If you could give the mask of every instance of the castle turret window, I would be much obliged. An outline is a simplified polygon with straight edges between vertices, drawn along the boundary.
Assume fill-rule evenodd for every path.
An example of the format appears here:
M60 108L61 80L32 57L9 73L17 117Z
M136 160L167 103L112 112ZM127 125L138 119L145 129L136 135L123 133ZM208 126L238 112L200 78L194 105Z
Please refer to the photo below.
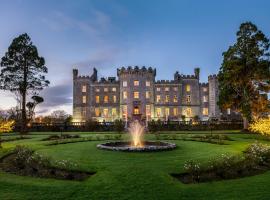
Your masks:
M139 99L139 92L134 92L134 97L135 99Z
M158 95L156 97L156 102L159 103L161 102L161 97L162 96Z
M95 97L96 103L99 103L100 101L100 97L98 96Z
M123 99L127 99L127 91L123 91Z
M139 81L137 80L134 81L134 86L139 86Z
M109 99L110 98L106 95L105 97L104 95L104 103L108 103Z
M150 97L150 91L146 91L146 99L149 99Z
M188 83L188 85L186 85L186 91L189 92L191 91L191 87Z
M86 96L83 96L82 99L82 103L86 103Z
M165 97L165 102L169 103L168 102L170 101L170 97L171 96L167 95Z
M123 81L123 87L127 87L127 81Z
M191 96L189 95L187 95L186 100L187 103L190 103L191 101Z
M146 87L150 87L150 81L146 81Z
M85 84L84 86L83 84L82 88L82 92L86 92L87 89Z

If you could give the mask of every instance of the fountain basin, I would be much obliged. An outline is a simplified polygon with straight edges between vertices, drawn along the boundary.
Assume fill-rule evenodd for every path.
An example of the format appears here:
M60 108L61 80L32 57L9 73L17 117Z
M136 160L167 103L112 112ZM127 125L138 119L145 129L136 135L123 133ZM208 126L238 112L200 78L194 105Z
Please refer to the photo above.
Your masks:
M97 148L107 150L116 151L135 152L147 152L160 151L171 150L176 148L176 144L172 143L165 142L149 141L145 141L143 142L143 146L136 147L131 145L131 142L117 141L113 141L115 142L109 142L97 145Z

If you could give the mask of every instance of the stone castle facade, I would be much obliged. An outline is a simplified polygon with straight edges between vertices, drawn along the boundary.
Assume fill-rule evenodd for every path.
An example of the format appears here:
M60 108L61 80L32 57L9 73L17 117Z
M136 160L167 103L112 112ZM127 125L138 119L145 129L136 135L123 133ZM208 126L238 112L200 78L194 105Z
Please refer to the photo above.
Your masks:
M74 122L84 122L90 119L98 121L113 121L117 119L121 119L127 121L136 119L141 120L169 120L174 121L184 120L189 120L195 117L205 120L212 118L220 118L220 111L217 105L218 97L218 81L216 75L208 76L208 83L200 83L199 79L200 73L200 68L195 68L193 75L183 75L176 72L173 80L155 80L156 73L156 69L143 67L141 68L137 67L130 67L117 69L117 77L111 77L98 79L97 70L94 68L92 76L79 76L77 69L73 69L73 118Z

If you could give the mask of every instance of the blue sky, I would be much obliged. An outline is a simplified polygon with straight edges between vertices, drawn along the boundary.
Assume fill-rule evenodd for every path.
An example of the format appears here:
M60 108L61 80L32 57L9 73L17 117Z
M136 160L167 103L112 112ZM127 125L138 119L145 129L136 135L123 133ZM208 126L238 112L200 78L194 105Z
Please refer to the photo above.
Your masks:
M207 81L207 75L218 72L222 59L222 52L226 51L229 45L233 44L236 38L235 34L241 22L252 21L269 37L270 33L270 1L264 0L253 1L249 0L228 0L224 1L210 0L199 1L191 0L101 0L94 1L88 0L60 0L56 1L28 0L1 0L0 15L0 56L3 56L13 38L25 32L29 34L33 42L38 48L39 52L46 60L46 64L49 70L48 78L51 82L50 87L44 90L45 103L38 108L40 113L46 113L58 109L64 109L71 114L72 108L72 68L76 67L82 75L91 73L93 67L97 67L99 77L116 75L116 68L129 65L150 66L157 68L157 79L172 79L175 71L186 74L192 73L195 67L201 67L201 81ZM17 105L11 93L6 92L0 92L0 108L4 109Z

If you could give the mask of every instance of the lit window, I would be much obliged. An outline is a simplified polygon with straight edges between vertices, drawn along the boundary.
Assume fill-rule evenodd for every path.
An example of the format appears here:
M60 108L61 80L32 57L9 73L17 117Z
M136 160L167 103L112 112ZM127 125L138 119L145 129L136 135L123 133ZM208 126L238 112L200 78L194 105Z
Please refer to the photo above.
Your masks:
M82 112L83 117L86 117L86 111L85 108Z
M137 99L139 98L139 92L134 92L134 98Z
M139 109L138 107L134 107L134 111L133 112L136 116L136 114L140 114Z
M104 109L103 110L103 115L106 119L108 116L108 109L106 108Z
M176 87L173 88L174 91L178 91L178 88Z
M169 87L165 87L165 91L169 91L170 90Z
M189 95L187 95L186 99L187 103L190 103L191 101L191 96Z
M189 117L190 117L192 113L191 108L186 108L186 116Z
M104 88L104 92L108 92L108 88Z
M99 108L95 108L95 116L98 117L100 116L100 109Z
M151 115L151 106L150 105L146 105L146 114L147 116Z
M231 113L231 109L229 107L227 110L227 114L230 115Z
M161 99L161 97L162 96L158 95L156 97L156 102L159 103L160 103Z
M114 94L113 98L113 102L116 103L117 99L117 98Z
M127 87L127 81L123 81L123 87Z
M125 104L122 108L122 114L124 119L128 118L127 117L127 106Z
M146 81L146 87L150 87L150 81Z
M156 113L157 117L161 117L161 108L156 108Z
M205 86L203 89L204 92L207 92L207 88Z
M176 96L175 94L173 100L176 104L178 101L177 94Z
M161 91L161 88L157 87L159 88L156 88L156 91Z
M208 108L203 108L203 115L208 115Z
M96 103L99 103L100 102L100 98L101 97L97 96L94 98L96 99Z
M112 108L112 116L116 116L117 115L117 111L116 108Z
M82 92L86 92L86 85L83 85L82 88Z
M186 91L189 92L190 92L191 88L190 85L186 85Z
M134 86L139 86L139 81L137 80L134 81Z
M127 99L127 92L125 91L123 91L123 99Z
M171 96L167 95L165 97L165 102L169 102L170 101L170 97Z
M105 97L104 95L104 103L108 103L109 99L110 98L106 95Z
M208 102L208 96L203 96L203 102Z
M150 97L150 91L146 91L146 99L149 99Z
M173 115L176 116L178 115L178 109L177 108L173 108Z
M169 108L165 108L165 115L168 116L170 115L170 109Z
M97 87L95 91L97 92L100 92L100 89L98 88Z
M86 103L86 96L83 96L82 99L82 103Z
M113 92L116 92L116 88L114 86L112 89Z

